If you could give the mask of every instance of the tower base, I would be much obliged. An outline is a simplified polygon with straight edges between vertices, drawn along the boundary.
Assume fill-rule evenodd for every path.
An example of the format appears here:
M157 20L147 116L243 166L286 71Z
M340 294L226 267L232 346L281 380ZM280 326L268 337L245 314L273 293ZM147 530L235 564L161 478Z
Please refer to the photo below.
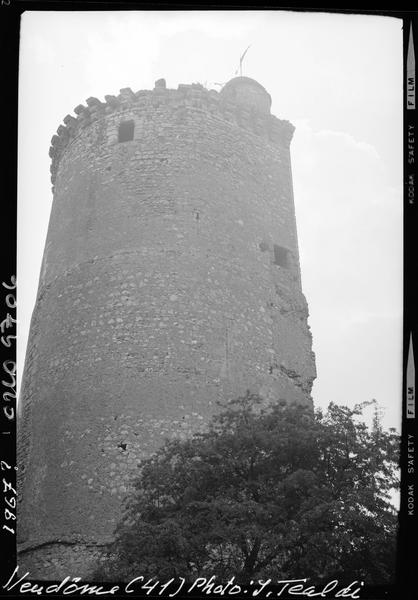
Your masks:
M17 564L19 568L19 575L23 576L26 572L28 581L49 581L60 582L67 577L71 578L78 577L86 581L91 581L94 573L103 558L103 552L108 542L97 543L81 541L51 541L35 547L25 548L24 546L18 550Z

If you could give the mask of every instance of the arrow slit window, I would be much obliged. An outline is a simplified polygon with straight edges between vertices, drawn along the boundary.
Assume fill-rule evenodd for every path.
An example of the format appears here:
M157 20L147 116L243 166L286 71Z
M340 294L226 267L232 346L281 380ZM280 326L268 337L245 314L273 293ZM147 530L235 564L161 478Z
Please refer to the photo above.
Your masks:
M289 250L285 248L278 245L274 244L273 248L274 256L273 263L284 268L290 268L289 254L290 254Z
M133 120L125 121L120 123L118 131L118 142L121 143L131 141L134 139L134 132L135 124Z

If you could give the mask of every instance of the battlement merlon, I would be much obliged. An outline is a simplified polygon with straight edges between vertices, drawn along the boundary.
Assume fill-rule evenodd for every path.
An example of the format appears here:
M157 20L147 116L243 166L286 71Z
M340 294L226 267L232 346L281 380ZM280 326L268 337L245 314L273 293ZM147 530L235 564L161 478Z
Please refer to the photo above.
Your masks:
M49 155L52 160L50 169L52 183L54 185L60 159L69 143L80 134L80 132L95 122L113 113L143 108L158 107L167 103L179 109L206 111L214 118L223 120L265 139L270 144L289 148L295 128L289 121L279 119L270 113L271 97L261 84L248 77L236 77L224 85L220 92L209 90L200 84L179 84L177 90L166 88L164 79L156 80L154 90L142 90L134 92L129 88L121 89L119 95L105 95L105 103L94 97L89 97L86 101L86 105L79 105L73 110L76 116L66 115L51 140Z

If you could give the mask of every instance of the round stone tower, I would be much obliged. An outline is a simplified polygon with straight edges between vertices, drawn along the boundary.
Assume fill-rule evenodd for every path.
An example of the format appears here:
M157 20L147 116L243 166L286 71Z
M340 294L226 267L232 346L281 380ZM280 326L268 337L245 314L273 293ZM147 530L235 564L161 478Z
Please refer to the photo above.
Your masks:
M236 77L219 92L206 90L200 84L180 85L177 90L166 89L165 80L157 80L154 91L121 90L119 96L106 96L104 103L93 97L75 108L76 117L67 116L52 139L50 154L54 197L25 366L20 407L19 451L20 455L20 565L38 580L87 575L102 545L110 540L121 509L121 502L140 459L156 449L168 436L187 436L205 426L220 400L237 397L249 389L268 400L311 403L310 392L315 373L307 306L301 287L289 147L294 127L270 114L271 97L259 83L247 77Z

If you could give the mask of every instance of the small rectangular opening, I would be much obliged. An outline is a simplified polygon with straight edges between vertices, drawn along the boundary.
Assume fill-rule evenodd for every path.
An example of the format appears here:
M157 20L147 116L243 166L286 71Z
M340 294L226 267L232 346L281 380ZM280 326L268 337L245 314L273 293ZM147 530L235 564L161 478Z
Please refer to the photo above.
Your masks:
M290 251L287 249L278 245L274 244L273 248L274 254L274 264L280 266L284 268L289 268L290 264L289 257Z
M125 142L132 141L134 137L134 132L135 124L133 120L120 123L118 133L118 142Z

